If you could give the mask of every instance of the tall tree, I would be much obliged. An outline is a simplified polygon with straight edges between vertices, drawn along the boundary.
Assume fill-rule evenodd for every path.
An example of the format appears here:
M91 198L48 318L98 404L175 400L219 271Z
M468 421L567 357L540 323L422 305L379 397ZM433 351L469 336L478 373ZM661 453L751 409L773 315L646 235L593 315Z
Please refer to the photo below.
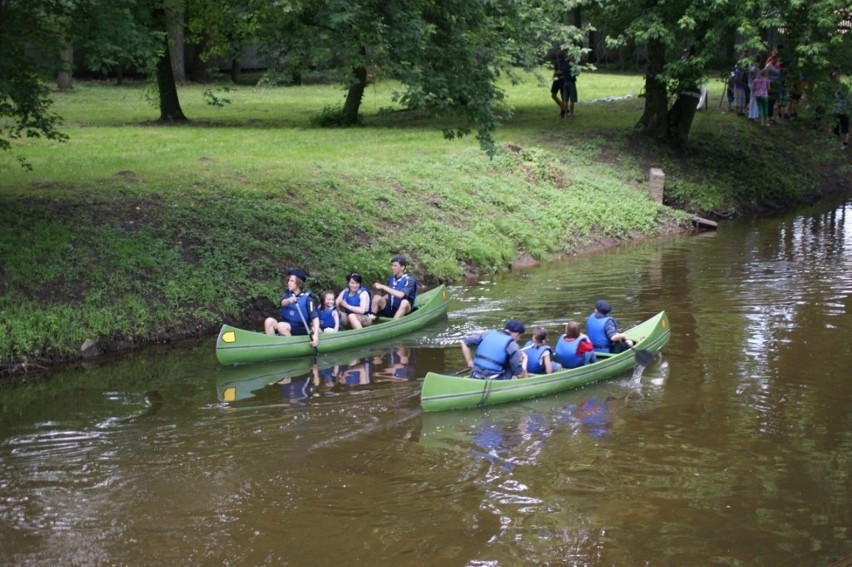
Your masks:
M699 99L700 84L706 73L706 67L720 45L720 38L727 37L731 18L736 18L739 6L725 1L714 3L696 0L620 0L605 4L595 12L596 17L606 18L610 30L617 34L608 38L609 46L635 45L647 47L647 64L645 76L645 108L638 125L649 136L668 142L677 148L685 148Z

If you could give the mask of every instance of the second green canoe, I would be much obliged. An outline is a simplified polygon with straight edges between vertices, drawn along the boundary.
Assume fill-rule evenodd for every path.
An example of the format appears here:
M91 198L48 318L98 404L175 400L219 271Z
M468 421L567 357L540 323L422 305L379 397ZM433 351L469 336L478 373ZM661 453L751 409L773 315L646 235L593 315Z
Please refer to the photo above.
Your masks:
M535 375L522 379L502 380L484 380L427 372L421 391L421 404L424 411L438 411L488 406L552 394L586 385L622 374L634 368L636 356L634 351L629 350L622 353L599 358L598 362L572 369L559 371L551 374ZM626 331L626 336L635 342L634 349L656 353L666 345L670 337L670 325L665 312L661 312L653 317Z

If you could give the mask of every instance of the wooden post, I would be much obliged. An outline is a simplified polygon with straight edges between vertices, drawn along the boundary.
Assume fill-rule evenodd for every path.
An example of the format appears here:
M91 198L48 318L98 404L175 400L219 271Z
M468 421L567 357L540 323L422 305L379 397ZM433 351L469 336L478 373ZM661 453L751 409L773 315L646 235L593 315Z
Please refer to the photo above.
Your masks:
M651 168L649 174L649 197L655 202L659 204L663 204L664 193L665 175L662 169L658 168Z

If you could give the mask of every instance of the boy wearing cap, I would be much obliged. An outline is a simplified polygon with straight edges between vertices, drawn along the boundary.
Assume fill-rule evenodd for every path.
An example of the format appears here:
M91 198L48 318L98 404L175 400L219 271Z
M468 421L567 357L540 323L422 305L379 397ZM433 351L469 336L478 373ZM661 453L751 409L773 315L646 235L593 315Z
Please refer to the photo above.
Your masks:
M401 318L412 311L417 291L416 279L407 273L407 259L403 256L394 256L391 260L392 273L389 277L387 285L375 282L373 288L380 291L384 291L387 295L383 296L374 296L373 301L373 314L379 316Z
M615 343L625 342L627 346L632 346L632 342L626 339L625 335L619 331L618 324L616 320L608 315L611 310L610 304L604 300L598 300L595 305L595 309L586 322L586 326L589 338L594 346L594 351L599 352L608 353L613 351ZM616 349L618 353L625 349L623 345L619 345Z
M316 347L319 339L319 319L314 300L310 292L304 291L304 286L308 276L305 272L299 269L290 269L288 273L287 285L288 290L282 293L280 302L281 308L281 322L272 317L267 318L264 322L264 331L269 335L297 336L310 334L312 346Z
M511 319L506 322L504 330L493 330L466 338L461 343L461 348L468 366L471 370L471 377L479 379L491 379L506 380L514 377L523 378L527 377L526 362L526 355L520 349L517 342L524 335L525 327L521 322L515 319ZM476 356L472 356L471 348L476 348Z

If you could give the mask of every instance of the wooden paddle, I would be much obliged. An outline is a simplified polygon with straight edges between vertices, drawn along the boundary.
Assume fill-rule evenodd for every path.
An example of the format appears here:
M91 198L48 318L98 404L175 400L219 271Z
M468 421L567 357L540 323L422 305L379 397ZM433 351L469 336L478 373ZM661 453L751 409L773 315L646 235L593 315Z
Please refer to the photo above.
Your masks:
M313 338L310 327L308 325L304 315L299 305L298 300L295 304L297 310L299 314L303 324L305 328L308 332L308 337L312 340ZM319 356L318 347L312 345L313 350L315 356Z

